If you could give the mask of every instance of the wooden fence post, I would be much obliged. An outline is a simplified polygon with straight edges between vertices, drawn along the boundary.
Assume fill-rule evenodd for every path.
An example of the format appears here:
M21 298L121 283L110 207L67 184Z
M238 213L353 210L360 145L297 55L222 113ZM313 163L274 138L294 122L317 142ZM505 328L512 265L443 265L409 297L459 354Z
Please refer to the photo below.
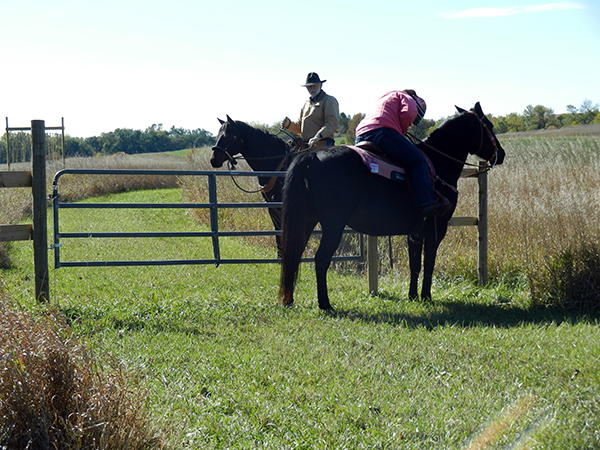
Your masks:
M47 226L46 177L45 136L45 121L41 120L32 120L31 125L32 147L32 184L33 206L33 236L35 279L35 293L37 301L44 302L49 300L48 259Z
M488 186L487 179L488 173L484 169L486 162L480 162L480 169L482 172L478 175L479 195L478 228L478 281L480 286L485 286L488 282Z
M367 255L368 275L369 291L371 295L377 295L378 291L378 240L377 236L367 236Z

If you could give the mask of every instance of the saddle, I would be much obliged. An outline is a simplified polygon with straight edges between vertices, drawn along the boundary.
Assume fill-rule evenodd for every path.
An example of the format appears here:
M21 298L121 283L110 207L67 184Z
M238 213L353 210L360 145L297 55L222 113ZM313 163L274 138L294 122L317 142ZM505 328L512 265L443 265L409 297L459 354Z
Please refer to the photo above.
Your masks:
M366 141L362 141L353 146L349 145L346 146L359 154L365 164L369 169L371 173L387 178L394 181L405 182L407 177L406 170L391 159L385 154L381 150L377 145L372 142ZM437 179L435 169L429 158L425 154L421 152L427 161L429 169L429 174L433 185ZM439 191L434 190L436 195L443 205L442 214L450 208L450 204L447 198L442 195Z
M346 146L359 154L365 165L369 168L370 172L395 181L406 182L406 171L403 167L399 166L397 162L388 157L377 145L372 142L366 141L362 141L353 146L349 145ZM433 183L436 177L435 170L431 162L427 156L423 154L428 164L430 176Z

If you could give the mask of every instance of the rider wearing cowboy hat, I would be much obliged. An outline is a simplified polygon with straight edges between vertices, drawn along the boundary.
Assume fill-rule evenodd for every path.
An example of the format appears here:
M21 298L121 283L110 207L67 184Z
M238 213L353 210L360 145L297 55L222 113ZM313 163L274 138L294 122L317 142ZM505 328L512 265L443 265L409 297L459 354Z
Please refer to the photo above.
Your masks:
M307 88L310 96L301 110L300 116L298 120L293 123L287 116L282 123L282 129L288 129L295 134L301 134L302 139L310 147L320 147L333 145L334 141L334 135L339 125L339 106L337 101L334 97L327 94L322 90L322 84L328 80L320 80L318 73L311 72L307 76L306 83L302 86Z

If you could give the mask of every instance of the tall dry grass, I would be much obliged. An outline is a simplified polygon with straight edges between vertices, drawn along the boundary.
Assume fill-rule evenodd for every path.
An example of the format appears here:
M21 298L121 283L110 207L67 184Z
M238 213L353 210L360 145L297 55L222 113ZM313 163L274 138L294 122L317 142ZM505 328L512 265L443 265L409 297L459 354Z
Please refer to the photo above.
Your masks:
M219 230L224 231L272 230L273 226L267 211L263 208L219 209ZM220 203L260 203L264 201L260 191L260 186L256 176L231 178L227 176L217 177L218 199ZM182 188L184 201L191 203L209 203L209 198L208 184L205 178L191 177L181 177L179 181ZM195 170L213 170L209 162L209 154L205 151L190 151L185 157ZM275 249L275 238L271 236L254 236L239 238L250 245L263 246ZM194 209L189 213L200 223L210 227L210 212L205 209ZM252 172L252 170L244 160L240 160L236 167L235 171Z
M99 449L108 450L161 448L162 444L151 426L141 390L115 365L111 368L101 367L89 350L75 338L60 315L49 312L35 319L27 313L9 305L0 295L0 449L69 449Z
M597 241L600 236L600 136L558 137L514 137L502 136L500 140L507 153L505 164L491 171L488 178L489 190L489 240L490 274L494 280L507 280L520 276L542 265L547 258L567 248ZM477 231L470 227L450 230L439 255L437 271L453 276L469 275L476 276ZM477 183L472 180L460 180L460 198L456 215L477 215Z
M136 155L117 154L109 156L100 156L92 158L67 158L64 165L60 159L51 159L47 161L47 192L49 196L52 192L52 183L54 175L62 169L110 169L127 170L140 169L163 170L208 170L209 164L206 150L196 151L199 156L193 159L177 157L162 154ZM62 201L74 202L86 198L134 190L174 188L180 185L180 180L177 176L115 175L88 175L66 174L59 179L59 191ZM11 188L9 189L0 189L0 224L15 224L32 215L31 188ZM0 242L0 268L10 266L10 261L7 251L7 244ZM11 165L11 170L31 170L31 163L16 163Z
M597 242L599 237L600 175L600 135L565 136L549 134L521 136L517 134L499 137L507 155L505 163L489 173L489 264L491 280L512 282L521 279L531 270L543 264L548 257L570 247L587 242ZM69 175L60 180L61 196L72 201L85 197L127 190L181 186L184 202L208 202L208 188L206 182L195 177L78 177ZM477 279L477 235L475 227L455 227L450 229L440 249L436 269L437 276ZM110 157L67 160L67 168L161 168L211 170L208 149L189 151L185 158L167 158L163 155L118 155ZM265 209L220 210L220 229L225 230L246 230L273 229ZM30 212L31 202L28 190L0 190L0 223L14 223ZM390 269L390 253L393 258L394 270L408 271L404 237L394 237L389 241L385 237L381 259L383 271ZM460 195L456 216L472 216L477 214L477 182L473 179L462 179L459 184ZM218 189L220 202L262 202L260 194L248 194L241 191L229 177L220 177ZM244 189L252 191L259 188L255 177L237 180ZM246 238L254 245L274 246L274 237ZM192 210L199 223L210 224L207 210ZM60 169L60 162L49 163L48 174ZM251 171L242 161L237 170Z

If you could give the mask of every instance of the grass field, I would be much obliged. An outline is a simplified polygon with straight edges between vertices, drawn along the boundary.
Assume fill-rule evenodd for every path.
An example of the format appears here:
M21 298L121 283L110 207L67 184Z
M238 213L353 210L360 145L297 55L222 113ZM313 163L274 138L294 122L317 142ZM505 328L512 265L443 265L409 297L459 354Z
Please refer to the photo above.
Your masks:
M433 304L407 301L407 276L401 240L392 240L396 262L393 271L382 261L381 293L374 297L368 295L366 278L355 270L330 270L330 294L337 313L325 315L317 309L314 276L311 265L304 266L298 285L296 305L291 309L275 306L279 273L275 265L139 267L127 268L63 268L51 271L51 306L64 314L74 331L100 358L108 354L138 378L155 426L162 432L167 448L412 449L590 449L600 447L600 330L597 315L559 308L542 308L532 305L526 274L553 252L571 243L598 237L598 137L579 137L564 141L503 139L509 161L490 175L490 243L493 277L489 286L480 289L473 281L475 237L470 229L453 229L441 250L440 263L434 279ZM84 260L127 255L137 259L210 253L210 242L161 239L123 243L75 240L65 243L64 256ZM160 210L149 213L128 215L120 213L64 215L65 223L74 230L150 228L158 231L202 229L202 218L183 210ZM33 303L31 243L10 244L11 267L2 271L0 290L14 305L36 313L41 309ZM120 193L111 201L178 201L189 197L189 186L181 182L181 187ZM225 249L233 256L273 255L274 251L267 241L229 241ZM461 210L468 214L476 191L464 180Z
M489 449L536 443L537 448L592 448L600 442L598 406L600 335L596 319L559 310L529 308L525 291L503 287L479 289L469 283L436 283L436 303L428 305L406 300L406 283L391 275L382 280L383 291L377 298L368 296L365 278L331 272L331 290L338 312L327 316L317 311L312 270L307 266L301 275L297 304L292 310L275 306L278 277L277 266L186 266L174 267L58 269L50 275L53 306L64 313L77 334L99 352L115 355L127 370L140 376L152 414L174 448L466 448L472 438L482 437L486 429L509 419L510 426L490 438ZM15 269L4 272L2 289L17 303L31 307L31 252L27 243L13 243L12 253ZM127 245L121 250L140 258L187 251L191 244L174 244L165 238L148 245ZM144 217L144 223L155 229L198 227L188 214L159 211L152 218ZM118 195L121 201L173 201L182 196L181 189L141 191ZM68 251L82 259L105 255L106 245L73 242ZM68 220L73 229L102 226L93 214ZM132 218L108 217L113 228L136 226ZM230 251L241 256L256 250L232 243ZM200 252L205 244L193 245Z

